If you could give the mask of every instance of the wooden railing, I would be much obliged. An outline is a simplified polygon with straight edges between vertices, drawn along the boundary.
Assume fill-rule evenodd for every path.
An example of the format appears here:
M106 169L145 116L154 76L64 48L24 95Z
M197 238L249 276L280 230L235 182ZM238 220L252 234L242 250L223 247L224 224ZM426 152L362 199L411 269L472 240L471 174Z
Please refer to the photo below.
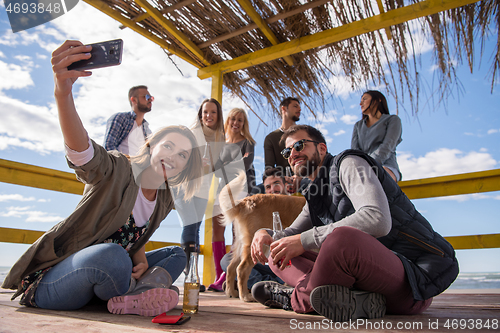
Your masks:
M446 196L495 191L500 191L500 169L469 173L399 182L398 184L410 199L428 198ZM0 182L8 183L74 194L82 194L84 186L76 178L75 174L16 162L0 159ZM445 237L457 250L468 249L500 248L500 234L484 234L482 235L470 235ZM40 231L0 227L0 242L31 244L44 233ZM213 279L212 251L210 246L206 247L201 245L201 254L205 256L203 274L203 284L209 284ZM145 246L147 251L171 245L181 245L178 243L151 241ZM208 219L205 230L211 234L211 219ZM204 237L206 242L212 237Z

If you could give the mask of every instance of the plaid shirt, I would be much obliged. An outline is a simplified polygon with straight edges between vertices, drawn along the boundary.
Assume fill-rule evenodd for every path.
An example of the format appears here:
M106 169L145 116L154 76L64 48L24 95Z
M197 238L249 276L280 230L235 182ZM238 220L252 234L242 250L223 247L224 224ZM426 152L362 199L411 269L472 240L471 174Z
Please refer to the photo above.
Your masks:
M129 134L133 127L134 122L136 118L136 115L134 111L126 112L117 113L110 117L107 122L106 128L106 132L104 140L104 146L106 150L117 150L120 144ZM143 134L145 139L152 133L149 127L148 122L144 119L142 123Z

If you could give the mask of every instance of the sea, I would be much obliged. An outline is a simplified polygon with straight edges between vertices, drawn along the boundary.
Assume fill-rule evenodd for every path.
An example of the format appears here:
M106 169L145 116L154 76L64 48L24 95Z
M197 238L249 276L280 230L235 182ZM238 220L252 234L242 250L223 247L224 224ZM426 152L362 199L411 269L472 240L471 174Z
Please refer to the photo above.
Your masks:
M500 272L488 272L478 273L464 272L459 274L459 275L455 281L450 287L449 289L500 289ZM11 267L0 267L0 284L3 282L10 268ZM182 284L182 279L179 278L179 284Z

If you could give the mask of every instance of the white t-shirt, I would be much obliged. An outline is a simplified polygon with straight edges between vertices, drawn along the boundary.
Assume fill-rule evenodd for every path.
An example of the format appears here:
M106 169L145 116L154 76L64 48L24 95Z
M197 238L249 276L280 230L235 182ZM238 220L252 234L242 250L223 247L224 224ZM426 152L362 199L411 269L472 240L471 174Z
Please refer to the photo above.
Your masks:
M130 155L131 156L135 156L141 147L144 145L145 141L142 126L138 126L136 122L134 121L133 127L127 137L122 141L118 147L118 151L124 154Z

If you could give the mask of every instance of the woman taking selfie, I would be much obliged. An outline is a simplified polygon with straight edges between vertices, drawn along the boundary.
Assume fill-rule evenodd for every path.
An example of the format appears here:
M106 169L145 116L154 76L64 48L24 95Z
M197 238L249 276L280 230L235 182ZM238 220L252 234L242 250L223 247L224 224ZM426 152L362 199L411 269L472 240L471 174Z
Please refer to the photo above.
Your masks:
M74 170L79 180L86 184L86 190L81 201L71 215L42 235L21 257L11 269L3 284L3 288L18 289L13 298L22 295L20 304L55 310L70 310L82 308L95 296L108 302L108 310L113 313L154 316L172 309L178 302L178 293L169 288L182 271L186 261L183 251L178 247L169 247L145 253L145 244L174 206L170 187L182 187L187 196L192 196L197 188L197 182L192 180L200 177L201 156L194 136L187 127L177 126L163 128L148 138L146 143L139 151L137 156L128 157L116 151L109 152L89 138L74 105L72 91L73 84L80 77L90 76L91 72L66 69L69 65L77 61L90 58L90 48L77 41L67 41L52 53L55 88L55 98L69 166Z

